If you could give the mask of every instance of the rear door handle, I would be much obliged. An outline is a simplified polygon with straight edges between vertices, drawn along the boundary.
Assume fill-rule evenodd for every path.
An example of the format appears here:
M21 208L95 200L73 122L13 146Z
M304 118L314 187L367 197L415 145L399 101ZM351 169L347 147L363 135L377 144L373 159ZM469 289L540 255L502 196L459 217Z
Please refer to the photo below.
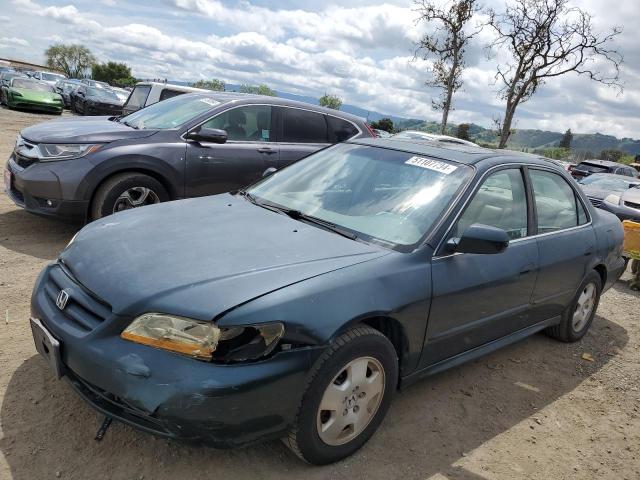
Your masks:
M269 147L261 147L257 149L258 152L266 154L272 154L277 153L277 150L273 149Z

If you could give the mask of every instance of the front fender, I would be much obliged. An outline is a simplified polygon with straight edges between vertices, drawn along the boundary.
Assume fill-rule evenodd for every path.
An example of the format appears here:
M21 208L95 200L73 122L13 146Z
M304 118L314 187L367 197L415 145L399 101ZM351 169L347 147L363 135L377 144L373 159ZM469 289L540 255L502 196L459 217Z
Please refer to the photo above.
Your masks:
M406 357L401 359L403 376L415 369L421 353L427 322L431 291L430 263L420 254L403 254L395 252L383 257L314 277L276 291L233 309L218 321L218 326L230 326L279 321L285 324L285 342L297 345L329 345L338 334L356 323L372 318L387 317L400 323L406 343Z

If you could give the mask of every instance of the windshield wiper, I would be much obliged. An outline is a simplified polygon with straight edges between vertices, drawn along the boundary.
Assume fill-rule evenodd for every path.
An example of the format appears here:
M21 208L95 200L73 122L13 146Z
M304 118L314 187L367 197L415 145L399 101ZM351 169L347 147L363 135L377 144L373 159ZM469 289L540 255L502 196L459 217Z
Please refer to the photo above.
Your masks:
M331 222L306 214L298 210L285 208L272 205L275 208L292 218L298 220L317 225L352 240L356 240L358 237L354 233Z
M132 124L126 121L122 121L124 122L119 122L131 128L136 129L136 130L140 128L141 127Z

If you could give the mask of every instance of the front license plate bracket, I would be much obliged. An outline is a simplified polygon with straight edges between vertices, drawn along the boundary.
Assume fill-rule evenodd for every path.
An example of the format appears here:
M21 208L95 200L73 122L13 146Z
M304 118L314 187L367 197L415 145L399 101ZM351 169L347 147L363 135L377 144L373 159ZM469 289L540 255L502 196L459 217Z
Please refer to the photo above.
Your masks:
M31 318L30 323L36 349L45 359L56 376L59 380L64 374L64 367L61 360L60 351L60 343L46 328L39 319Z

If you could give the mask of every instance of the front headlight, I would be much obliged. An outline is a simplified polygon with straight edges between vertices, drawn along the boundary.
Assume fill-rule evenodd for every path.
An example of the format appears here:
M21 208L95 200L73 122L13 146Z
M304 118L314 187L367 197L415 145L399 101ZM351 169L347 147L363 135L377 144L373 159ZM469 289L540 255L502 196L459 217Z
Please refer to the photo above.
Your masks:
M49 161L73 159L82 157L97 150L102 147L102 144L40 144L38 147L38 156L41 161Z
M607 204L608 203L615 205L619 205L621 197L619 195L611 194L607 196L606 196L604 200Z
M138 317L122 332L121 337L124 339L205 360L212 360L222 362L232 362L253 360L266 356L274 350L284 332L284 326L280 323L273 323L239 327L219 328L210 322L204 322L191 319L158 313L147 313Z

